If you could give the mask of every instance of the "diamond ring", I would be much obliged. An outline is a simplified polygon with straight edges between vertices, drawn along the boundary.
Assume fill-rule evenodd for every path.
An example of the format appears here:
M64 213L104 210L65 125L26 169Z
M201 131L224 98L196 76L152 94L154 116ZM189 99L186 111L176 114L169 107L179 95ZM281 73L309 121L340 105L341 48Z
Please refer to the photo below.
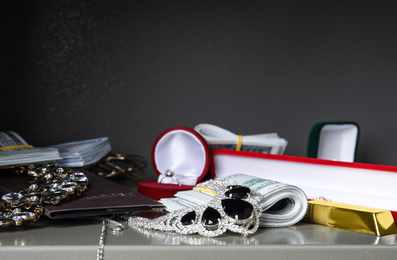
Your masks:
M162 183L162 181L166 178L171 178L175 180L178 184L180 187L181 185L181 184L178 179L174 176L174 172L173 171L168 169L164 174L165 176L160 179L159 182L161 185Z

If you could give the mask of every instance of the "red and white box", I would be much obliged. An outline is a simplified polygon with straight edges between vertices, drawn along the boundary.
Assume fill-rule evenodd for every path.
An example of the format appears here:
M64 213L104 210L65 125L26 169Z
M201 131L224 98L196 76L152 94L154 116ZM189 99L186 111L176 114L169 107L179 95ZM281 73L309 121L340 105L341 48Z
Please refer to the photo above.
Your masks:
M208 145L202 136L192 129L185 127L173 127L162 132L157 138L154 143L152 151L152 162L155 172L159 176L157 181L143 181L138 184L138 192L150 198L157 200L164 198L172 197L177 192L183 190L190 190L198 183L204 179L211 166L212 159Z
M279 155L227 150L212 150L213 158L213 175L214 179L222 178L233 174L242 173L262 178L269 179L297 186L303 190L309 199L324 198L333 202L342 203L378 209L389 210L397 217L397 194L396 190L397 176L397 167L393 166L370 164L354 162L346 162L303 157L284 155Z

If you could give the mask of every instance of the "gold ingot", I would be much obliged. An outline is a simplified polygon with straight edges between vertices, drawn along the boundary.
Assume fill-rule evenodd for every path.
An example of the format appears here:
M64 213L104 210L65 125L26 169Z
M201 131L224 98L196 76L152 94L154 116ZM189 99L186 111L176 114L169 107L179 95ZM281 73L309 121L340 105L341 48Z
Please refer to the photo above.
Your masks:
M382 236L397 233L397 228L393 216L390 211L370 208L352 205L319 200L317 200L308 202L308 209L303 221L324 225L330 227L379 236Z

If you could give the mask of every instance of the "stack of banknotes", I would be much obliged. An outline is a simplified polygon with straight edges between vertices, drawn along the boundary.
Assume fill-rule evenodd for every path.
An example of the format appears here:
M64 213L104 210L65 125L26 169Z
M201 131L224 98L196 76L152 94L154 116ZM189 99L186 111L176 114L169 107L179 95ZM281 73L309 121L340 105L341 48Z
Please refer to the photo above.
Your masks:
M285 150L288 142L284 139L279 137L277 133L267 133L252 135L237 135L230 131L214 125L210 124L200 124L195 126L194 130L200 134L207 142L212 150L217 149L223 149L245 151L265 153L276 154L283 154Z
M108 154L111 150L111 146L107 137L101 137L103 138L92 139L72 142L51 146L51 148L55 148L59 150L60 155L62 159L57 162L67 167L79 167L92 164L96 162Z
M221 179L224 180L232 180L239 184L247 187L262 194L263 198L260 203L262 214L260 218L260 227L286 227L297 223L304 217L307 211L308 204L306 194L298 187L275 181L251 176L243 174L234 174ZM166 207L166 210L171 212L180 209L194 207L209 203L215 195L213 193L204 191L200 189L195 189L177 192L174 198L164 198L159 201Z
M0 168L4 168L9 167L25 165L36 163L56 162L68 167L79 167L91 164L99 160L111 151L111 147L107 137L66 143L47 147L34 147L30 145L18 134L12 131L0 132Z
M21 137L17 133L10 131L6 131L4 132L0 132L0 167L4 168L5 167L17 166L29 164L33 163L50 162L56 161L62 159L57 148L51 148L33 147L30 145Z

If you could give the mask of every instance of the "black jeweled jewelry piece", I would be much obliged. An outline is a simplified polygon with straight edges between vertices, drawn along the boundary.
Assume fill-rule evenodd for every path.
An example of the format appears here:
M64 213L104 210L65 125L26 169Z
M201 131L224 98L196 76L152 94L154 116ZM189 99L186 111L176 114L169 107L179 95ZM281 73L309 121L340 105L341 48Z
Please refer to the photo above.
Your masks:
M202 225L208 230L215 230L218 228L220 220L221 220L221 215L215 208L211 207L207 207L202 214L202 219L201 217Z
M252 216L252 213L254 209L251 203L243 200L224 199L221 203L224 211L228 216L241 222L246 220L250 220Z
M192 212L187 213L183 216L181 218L181 224L185 226L194 224L195 222L196 224L196 218L197 216L195 211L190 211Z
M225 192L225 196L232 199L247 199L251 191L248 187L240 185L232 185L234 186L229 186L227 191Z
M212 200L206 204L174 211L155 219L149 219L141 217L130 217L128 222L131 226L157 230L175 232L181 234L193 234L197 233L204 236L211 237L219 236L228 230L245 236L255 233L259 226L259 218L261 214L261 209L259 203L262 199L262 194L251 190L247 187L238 185L232 180L210 180L197 185L201 188L207 189L216 194Z

